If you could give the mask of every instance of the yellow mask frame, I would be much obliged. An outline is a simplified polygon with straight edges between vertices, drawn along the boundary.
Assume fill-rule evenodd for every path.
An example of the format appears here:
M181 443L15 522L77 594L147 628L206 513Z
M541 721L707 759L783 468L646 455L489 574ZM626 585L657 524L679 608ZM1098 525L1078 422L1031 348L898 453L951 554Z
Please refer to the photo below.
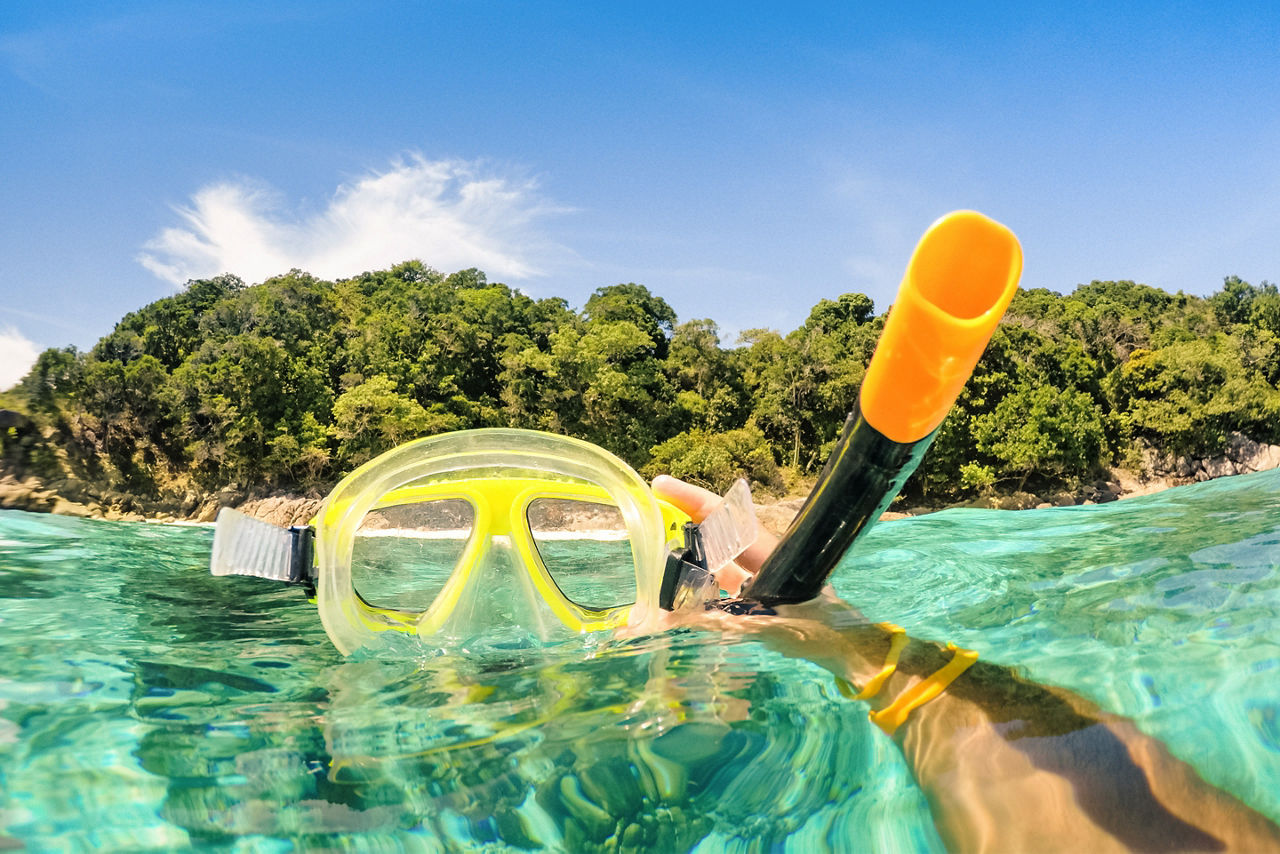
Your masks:
M612 498L603 488L583 483L514 477L498 478L473 478L462 481L450 480L407 486L392 491L375 504L373 510L436 501L465 501L473 510L474 522L461 555L446 583L427 610L421 612L379 607L365 602L366 607L393 621L389 628L424 635L438 632L453 613L476 568L482 564L494 537L509 537L516 554L542 600L565 627L576 632L593 632L613 629L625 624L634 603L594 609L571 600L562 590L543 559L529 523L529 511L534 502L545 498L613 506ZM666 537L676 537L690 517L668 502L657 499Z
M345 654L382 645L387 631L427 636L439 630L453 613L496 536L510 537L514 556L529 577L540 598L562 624L573 632L592 632L619 627L657 607L658 589L667 553L666 544L689 518L679 510L659 502L639 475L615 455L585 441L536 431L506 428L487 428L437 435L407 443L364 464L339 483L322 504L315 520L317 568L316 600L322 623L337 648ZM372 510L417 502L447 499L465 500L474 510L474 523L463 552L444 588L423 613L371 606L355 590L351 572L357 529ZM620 512L631 549L636 577L636 603L594 610L575 603L562 593L538 552L528 524L528 505L541 497L609 504Z

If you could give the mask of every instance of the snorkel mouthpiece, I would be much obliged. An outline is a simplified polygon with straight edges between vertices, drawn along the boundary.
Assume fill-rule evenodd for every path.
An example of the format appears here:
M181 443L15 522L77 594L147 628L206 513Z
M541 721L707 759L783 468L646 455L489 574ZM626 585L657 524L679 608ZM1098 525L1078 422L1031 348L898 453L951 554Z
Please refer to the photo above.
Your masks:
M931 226L915 249L852 411L815 488L773 552L741 597L767 606L801 602L814 598L853 542L879 518L914 472L975 366L1016 291L1022 268L1022 250L1014 234L1006 227L974 211L960 211L946 215Z

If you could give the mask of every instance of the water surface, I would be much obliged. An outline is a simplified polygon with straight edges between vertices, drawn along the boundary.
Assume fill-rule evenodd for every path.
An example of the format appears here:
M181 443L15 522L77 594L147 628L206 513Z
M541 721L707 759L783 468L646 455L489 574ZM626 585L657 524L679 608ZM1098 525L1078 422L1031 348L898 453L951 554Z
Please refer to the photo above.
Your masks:
M650 848L660 850L942 850L924 802L895 747L866 721L866 708L842 697L827 672L746 642L691 631L549 650L436 656L416 661L346 660L332 648L311 605L296 590L253 579L208 576L208 529L93 521L0 511L0 845L38 850L475 850ZM1280 821L1280 471L1227 479L1109 505L1022 512L952 511L880 525L850 555L834 580L838 591L876 620L893 620L915 635L958 643L1133 718L1212 781Z

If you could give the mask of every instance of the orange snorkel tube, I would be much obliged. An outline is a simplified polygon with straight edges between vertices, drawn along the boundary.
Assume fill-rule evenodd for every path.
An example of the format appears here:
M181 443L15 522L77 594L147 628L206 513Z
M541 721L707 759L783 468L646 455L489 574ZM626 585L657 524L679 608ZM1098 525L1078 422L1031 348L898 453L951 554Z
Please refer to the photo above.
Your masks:
M1022 250L1014 234L1006 227L974 211L960 211L946 215L931 226L916 247L863 382L858 399L816 487L755 579L741 593L743 604L773 605L800 602L814 598L855 539L878 519L918 465L975 366L1016 291L1022 268Z

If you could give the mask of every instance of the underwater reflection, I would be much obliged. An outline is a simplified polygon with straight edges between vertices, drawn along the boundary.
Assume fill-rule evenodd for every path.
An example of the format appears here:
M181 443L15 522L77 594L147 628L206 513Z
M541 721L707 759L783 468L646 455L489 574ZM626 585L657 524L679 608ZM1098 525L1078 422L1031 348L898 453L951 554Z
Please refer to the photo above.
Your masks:
M770 675L770 654L748 643L729 648L717 638L687 631L612 645L588 661L576 654L441 656L420 662L344 661L324 669L324 697L299 685L309 696L256 702L254 685L238 685L244 696L234 722L168 723L146 734L138 750L145 768L170 780L162 815L198 840L257 835L360 847L391 837L426 836L449 847L483 845L576 850L689 850L704 840L717 845L736 838L764 848L780 843L824 811L823 832L853 845L869 811L908 804L917 820L899 822L907 848L938 848L918 793L907 791L886 799L873 769L901 761L893 747L872 736L863 711L813 684ZM174 674L153 669L143 678L172 685Z

